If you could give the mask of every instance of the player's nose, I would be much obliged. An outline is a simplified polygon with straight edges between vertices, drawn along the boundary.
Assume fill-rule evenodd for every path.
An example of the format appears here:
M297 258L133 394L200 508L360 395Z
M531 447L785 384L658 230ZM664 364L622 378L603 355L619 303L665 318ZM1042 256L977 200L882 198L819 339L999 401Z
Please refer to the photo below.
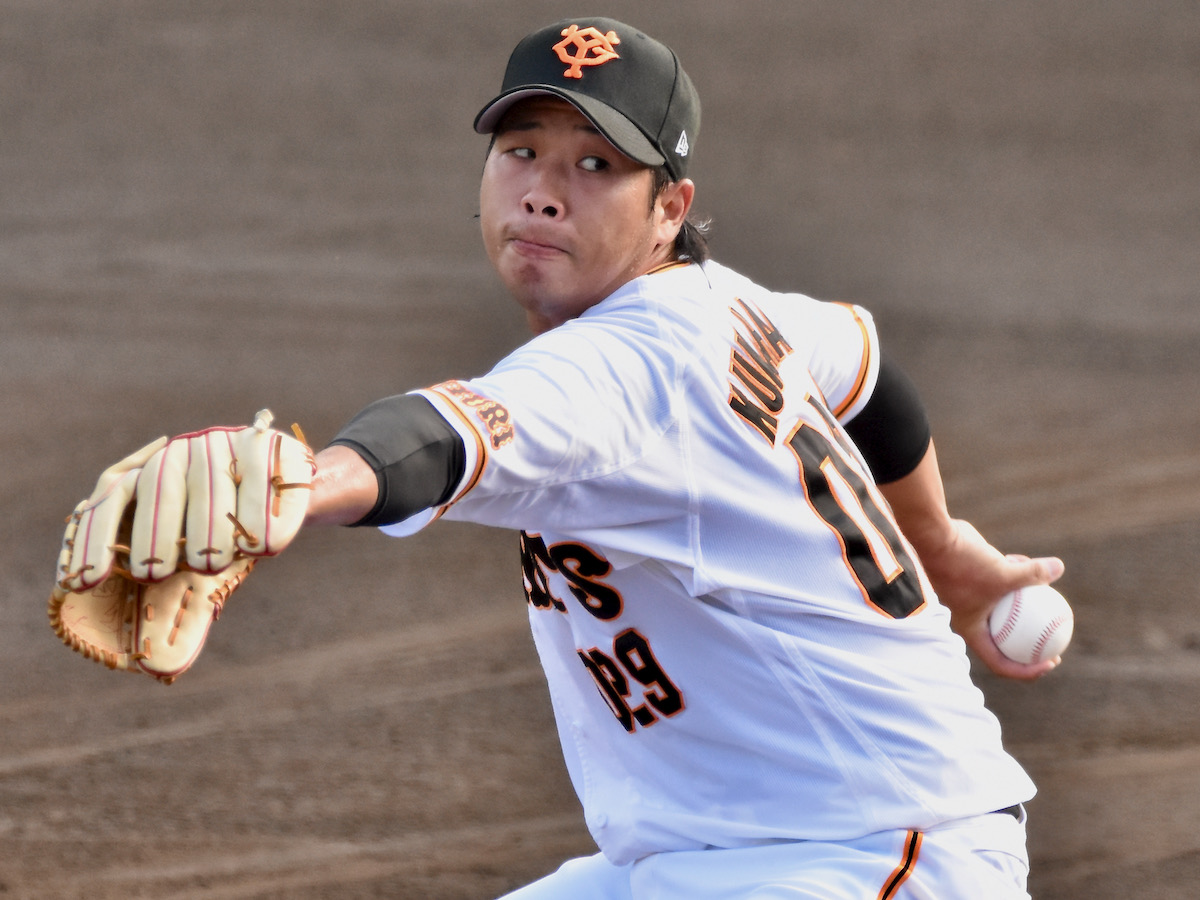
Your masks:
M539 213L553 219L559 215L559 207L555 204L547 204L540 207L535 203L527 200L525 204L526 212L533 214Z
M544 216L552 219L561 217L566 211L564 180L548 167L542 167L531 180L523 197L523 205L527 215Z
M561 199L555 195L544 190L534 189L527 193L523 201L526 214L544 216L552 219L561 216L565 209L565 205Z

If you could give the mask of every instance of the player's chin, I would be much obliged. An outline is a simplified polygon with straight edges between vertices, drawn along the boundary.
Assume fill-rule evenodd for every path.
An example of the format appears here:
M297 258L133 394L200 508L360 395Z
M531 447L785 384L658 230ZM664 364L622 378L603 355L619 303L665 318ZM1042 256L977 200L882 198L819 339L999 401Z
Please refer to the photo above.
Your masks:
M502 272L507 271L514 277L529 280L557 280L570 279L576 265L576 257L562 249L539 244L525 243L513 240L508 242L499 257L498 263Z
M536 321L544 323L544 327L533 329L539 333L577 316L586 308L586 303L575 299L577 289L569 278L554 277L555 273L547 272L543 267L523 268L510 272L501 271L501 276L511 295L526 313L531 323Z
M532 298L527 295L517 299L524 310L531 331L535 334L540 334L555 328L580 314L572 308L551 302L541 302L536 298Z

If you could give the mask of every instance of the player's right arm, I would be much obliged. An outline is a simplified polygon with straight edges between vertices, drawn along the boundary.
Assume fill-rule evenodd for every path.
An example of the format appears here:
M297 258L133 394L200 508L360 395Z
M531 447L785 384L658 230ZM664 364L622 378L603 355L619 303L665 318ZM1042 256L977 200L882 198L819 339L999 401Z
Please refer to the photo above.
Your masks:
M389 525L446 502L461 478L465 467L464 444L456 431L426 399L417 395L403 394L377 401L359 412L316 457L317 469L305 523L349 525Z
M379 488L375 472L362 456L346 445L333 445L316 454L317 469L305 520L306 524L352 525L365 517L377 503Z

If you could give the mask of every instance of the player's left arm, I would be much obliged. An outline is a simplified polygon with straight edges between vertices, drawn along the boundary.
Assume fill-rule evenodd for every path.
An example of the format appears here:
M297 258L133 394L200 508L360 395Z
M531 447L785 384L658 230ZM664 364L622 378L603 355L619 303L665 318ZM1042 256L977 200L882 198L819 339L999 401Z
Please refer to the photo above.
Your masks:
M1055 557L1035 558L1003 554L984 539L969 522L952 518L948 511L933 441L920 462L910 473L894 481L879 485L908 541L913 545L942 603L950 609L954 628L985 664L997 675L1023 680L1034 680L1057 666L1057 659L1031 665L1017 663L1001 654L988 631L988 614L1005 594L1019 587L1053 582L1063 573L1064 563Z
M1019 587L1053 582L1063 573L1061 559L1006 556L987 542L972 525L950 515L927 416L916 388L895 363L883 357L875 390L862 411L846 427L866 460L905 537L913 545L942 603L951 610L953 627L995 674L1022 680L1034 680L1054 668L1057 659L1030 666L1015 662L1002 655L989 634L988 613L1005 594Z

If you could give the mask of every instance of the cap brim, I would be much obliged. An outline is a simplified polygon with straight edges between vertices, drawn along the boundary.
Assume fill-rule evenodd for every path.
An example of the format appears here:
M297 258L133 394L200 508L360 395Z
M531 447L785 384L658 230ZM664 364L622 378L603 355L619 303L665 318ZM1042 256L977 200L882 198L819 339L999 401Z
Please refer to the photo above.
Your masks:
M591 97L549 85L526 85L501 94L484 107L473 122L475 131L482 134L494 132L505 114L518 102L535 96L553 96L569 102L588 118L596 127L618 150L638 162L653 167L664 165L666 161L649 140L631 120L611 107Z

